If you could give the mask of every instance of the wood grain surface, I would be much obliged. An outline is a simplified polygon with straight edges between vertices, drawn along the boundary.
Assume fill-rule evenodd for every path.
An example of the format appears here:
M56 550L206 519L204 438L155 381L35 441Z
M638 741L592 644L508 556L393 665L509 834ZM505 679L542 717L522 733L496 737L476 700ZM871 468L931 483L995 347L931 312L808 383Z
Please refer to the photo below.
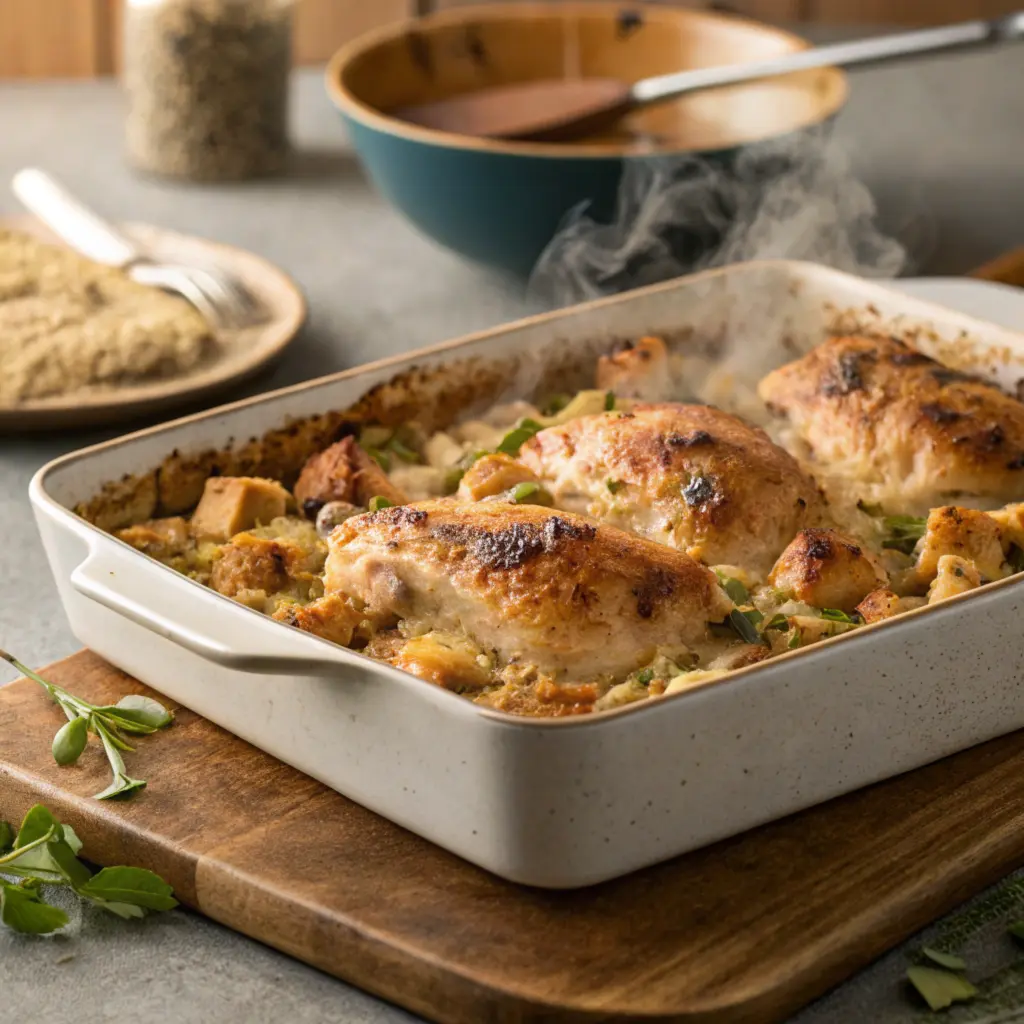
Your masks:
M60 768L51 759L48 742L63 718L36 684L20 681L0 689L0 816L16 820L31 804L42 800L84 837L86 855L99 864L132 863L163 873L182 901L214 919L433 1020L463 1024L483 1021L776 1021L784 1018L918 929L1024 861L1024 734L1012 735L782 821L615 882L568 894L531 890L499 880L378 817L183 709L170 730L142 740L129 762L151 785L129 803L99 803L91 799L108 773L100 751L90 749L77 767ZM107 702L144 687L84 651L44 670L46 677L94 701Z

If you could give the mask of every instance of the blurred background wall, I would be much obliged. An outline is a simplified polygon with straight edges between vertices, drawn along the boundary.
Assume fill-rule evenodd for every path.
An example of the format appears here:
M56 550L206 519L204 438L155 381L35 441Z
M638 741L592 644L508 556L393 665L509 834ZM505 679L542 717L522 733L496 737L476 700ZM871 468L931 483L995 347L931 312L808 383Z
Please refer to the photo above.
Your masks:
M87 77L117 72L121 0L0 0L0 78ZM792 23L809 22L921 25L999 15L1019 8L1021 0L723 0L655 0L692 7L728 10L769 21ZM301 0L298 8L294 50L297 63L308 64L322 62L341 44L366 30L415 13L482 0Z

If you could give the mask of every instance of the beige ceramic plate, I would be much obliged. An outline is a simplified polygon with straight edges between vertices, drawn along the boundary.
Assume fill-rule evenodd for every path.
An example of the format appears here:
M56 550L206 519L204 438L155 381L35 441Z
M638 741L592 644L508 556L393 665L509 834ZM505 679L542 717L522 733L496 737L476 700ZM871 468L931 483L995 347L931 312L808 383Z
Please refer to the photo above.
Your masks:
M0 431L8 433L59 428L103 425L162 414L215 396L251 376L281 354L303 324L306 314L306 301L295 283L281 270L256 255L237 248L141 224L127 224L120 227L153 252L187 262L192 254L236 274L266 306L269 319L257 326L238 331L218 332L217 352L193 371L173 378L25 402L15 406L0 406ZM27 231L48 242L62 244L38 221L28 216L0 218L0 227Z

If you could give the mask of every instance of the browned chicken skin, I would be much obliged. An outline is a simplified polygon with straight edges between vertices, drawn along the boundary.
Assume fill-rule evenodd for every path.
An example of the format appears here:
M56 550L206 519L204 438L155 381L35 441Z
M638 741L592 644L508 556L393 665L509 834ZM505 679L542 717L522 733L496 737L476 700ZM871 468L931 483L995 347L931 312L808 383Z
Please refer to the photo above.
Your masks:
M842 337L829 340L799 359L767 375L760 383L759 394L773 411L786 418L810 451L812 459L830 474L874 488L872 497L900 512L922 512L956 494L976 496L991 506L1019 497L1024 489L1024 405L988 383L948 368L893 338Z
M538 433L523 446L518 459L545 481L558 507L580 511L677 548L706 563L740 565L764 574L799 529L823 521L825 510L815 482L802 471L795 459L771 441L767 434L737 417L708 406L666 403L637 405L628 413L611 412L582 417Z
M706 636L708 623L722 621L732 607L713 574L683 553L564 512L494 501L472 504L436 499L350 518L331 534L326 572L326 592L351 597L382 627L399 621L465 636L501 661L520 660L561 677L582 679L625 674L646 663L658 646L693 642Z

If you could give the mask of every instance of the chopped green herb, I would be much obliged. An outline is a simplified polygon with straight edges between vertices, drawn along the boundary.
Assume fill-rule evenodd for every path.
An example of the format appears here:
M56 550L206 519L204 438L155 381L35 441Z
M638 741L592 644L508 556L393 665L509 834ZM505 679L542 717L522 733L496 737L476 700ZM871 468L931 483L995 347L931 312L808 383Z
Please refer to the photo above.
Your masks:
M98 706L75 696L57 685L48 682L4 650L0 650L0 658L8 662L23 675L41 685L60 708L67 720L54 737L51 749L57 764L72 764L83 753L90 731L101 741L112 772L112 781L108 787L94 796L98 800L128 794L145 786L146 781L128 776L121 751L134 751L123 734L148 735L172 723L173 715L157 701L141 695L128 695L114 705Z
M418 464L421 460L419 453L406 445L396 436L391 438L387 445L388 450L393 453L402 461L411 464Z
M385 451L373 447L369 447L365 449L367 455L377 463L385 472L389 472L391 468L391 460L389 454Z
M733 631L745 642L749 644L763 644L765 641L757 631L754 624L741 612L735 609L728 614L727 622Z
M859 624L860 620L859 616L852 616L847 613L837 609L824 608L819 611L820 617L825 620L851 624Z
M609 492L614 495L618 493L626 486L624 482L618 480L608 479L606 482L606 486Z
M943 952L929 947L923 947L921 951L922 955L936 964L948 970L958 971L962 971L966 969L966 963L961 957Z
M1011 542L1007 556L1007 561L1014 573L1024 572L1024 549L1014 543Z
M887 535L883 542L883 547L900 551L908 555L912 553L918 540L925 536L927 520L921 517L903 516L888 516L882 519Z
M83 898L120 917L143 917L149 910L166 911L178 906L170 886L155 874L145 869L128 867L108 867L93 875L89 867L77 857L82 845L70 826L61 825L45 806L37 805L26 814L12 847L0 857L0 921L14 931L29 934L49 934L65 926L69 920L65 911L42 901L41 886L65 886ZM5 823L0 823L0 829L9 836L13 830Z
M783 631L789 629L789 620L787 616L780 613L773 616L771 620L763 627L764 631L773 630L778 630Z
M857 508L866 514L876 518L883 516L883 507L879 504L870 504L866 503L862 500L857 501Z
M512 456L517 455L523 444L530 439L544 427L530 418L525 418L511 431L504 436L497 447L497 451Z
M741 581L735 578L726 576L720 573L716 573L722 588L736 605L741 605L748 604L750 600L750 596L748 591Z
M637 673L637 680L641 685L646 686L650 684L654 677L654 671L650 668L645 668Z
M532 504L550 507L553 503L553 499L550 493L538 483L530 481L525 481L514 486L509 493L509 497L512 502L518 504Z
M1010 924L1007 928L1008 933L1017 940L1024 942L1024 920L1020 920Z
M368 507L370 512L376 512L393 506L392 502L382 496L378 495L371 498Z
M604 406L605 411L611 411L615 409L616 403L616 397L613 391L609 391L605 393Z
M553 416L564 409L568 405L571 400L571 396L563 393L559 393L552 396L543 406L541 411L543 416Z
M792 634L787 644L787 648L792 650L801 647L801 636L798 630L794 629Z
M741 614L744 615L753 626L757 627L763 620L763 614L758 610L753 608L742 610Z
M907 971L907 978L933 1011L944 1009L954 1002L968 1001L977 995L977 990L966 978L946 970L924 966L912 966Z

